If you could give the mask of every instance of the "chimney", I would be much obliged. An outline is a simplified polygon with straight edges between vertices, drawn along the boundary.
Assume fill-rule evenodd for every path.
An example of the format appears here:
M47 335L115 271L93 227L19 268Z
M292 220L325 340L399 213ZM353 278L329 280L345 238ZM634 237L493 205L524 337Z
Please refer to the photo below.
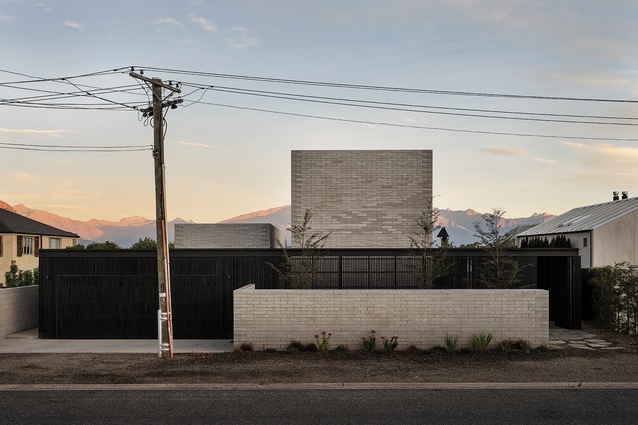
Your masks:
M622 191L622 199L628 199L628 191Z
M619 192L617 191L613 191L613 201L618 201L619 199Z

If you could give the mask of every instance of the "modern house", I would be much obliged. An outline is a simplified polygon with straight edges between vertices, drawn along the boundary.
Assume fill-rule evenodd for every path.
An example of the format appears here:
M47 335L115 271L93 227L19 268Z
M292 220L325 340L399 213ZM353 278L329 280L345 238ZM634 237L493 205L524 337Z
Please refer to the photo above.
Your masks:
M291 198L292 202L291 225L302 225L305 210L310 210L313 215L310 225L313 232L331 233L325 248L405 248L409 246L409 237L419 230L415 220L432 204L432 150L292 150L291 155Z
M624 191L623 198L619 199L615 191L613 201L604 203L575 208L551 220L520 233L516 237L516 242L519 247L524 239L541 238L552 238L561 235L569 239L572 247L579 249L582 268L587 268L608 265L626 261L632 264L638 264L638 197L629 199Z
M13 260L21 270L31 270L39 266L39 252L40 248L59 249L77 245L79 236L75 234L44 224L8 210L0 208L0 269L3 279L4 273L9 270Z
M278 248L286 245L286 234L285 230L268 223L229 223L207 224L180 223L175 225L175 248L196 248L214 249L237 248L255 248L259 249Z

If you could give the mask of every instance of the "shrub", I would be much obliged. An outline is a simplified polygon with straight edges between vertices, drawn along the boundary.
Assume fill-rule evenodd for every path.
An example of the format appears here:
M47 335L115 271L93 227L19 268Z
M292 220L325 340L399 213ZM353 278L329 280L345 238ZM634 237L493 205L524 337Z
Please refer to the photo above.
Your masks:
M406 354L415 355L419 353L419 350L417 346L413 344L409 346L405 349Z
M292 341L288 344L287 349L287 351L293 353L297 352L304 351L304 344L299 341Z
M398 344L398 336L394 336L388 339L382 336L381 338L383 342L383 347L385 351L393 351L397 348Z
M490 332L486 333L482 332L480 333L476 333L472 335L470 342L470 350L474 352L479 352L485 351L492 340L493 336Z
M531 345L528 340L518 339L519 340L512 339L509 339L498 342L498 346L499 350L506 352L518 352L529 353L531 350Z
M331 333L327 333L324 331L319 335L315 335L317 349L321 352L325 352L328 350L330 343Z
M445 348L447 352L454 352L458 351L458 343L459 339L458 336L459 335L446 333L445 337L444 338Z
M5 272L5 286L9 288L12 287L18 287L35 285L39 284L39 273L38 268L31 270L22 270L19 268L14 260L12 260L9 271Z
M254 349L254 347L252 343L248 342L245 342L240 345L240 350L243 351L253 351Z
M376 343L375 330L371 330L370 335L367 339L364 336L362 339L363 349L366 351L372 351L376 350Z
M632 334L638 333L638 269L625 261L611 266L596 267L589 270L593 277L589 281L593 288L593 296L595 311L595 320L602 325L617 332Z
M334 350L335 352L339 352L343 353L351 351L350 350L350 349L347 345L341 344L339 345L337 345Z
M273 353L277 352L277 349L273 347L268 347L270 348L266 348L265 351L269 353Z
M310 352L316 352L318 351L318 347L317 346L314 342L311 342L304 345L303 351Z

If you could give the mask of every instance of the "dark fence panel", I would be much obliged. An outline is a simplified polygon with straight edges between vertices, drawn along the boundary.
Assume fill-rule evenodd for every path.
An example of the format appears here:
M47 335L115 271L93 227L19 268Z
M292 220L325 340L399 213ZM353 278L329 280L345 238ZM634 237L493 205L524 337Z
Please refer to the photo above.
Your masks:
M155 251L127 250L106 251L66 250L42 250L40 257L40 333L43 338L157 338L157 264ZM284 259L281 250L171 250L170 259L174 338L211 339L233 337L233 291L247 284L255 284L257 288L285 288L285 283L269 263L281 268ZM399 289L420 288L419 281L409 263L419 259L409 256L407 250L359 249L338 249L317 260L313 289ZM550 318L559 326L580 329L580 258L575 250L544 250L519 249L511 250L523 271L514 287L546 289L550 291ZM486 258L485 251L478 249L454 249L446 252L447 274L434 280L430 287L437 289L483 288L478 278L479 271ZM302 254L297 250L288 250L293 258ZM431 250L434 257L441 254L435 250Z

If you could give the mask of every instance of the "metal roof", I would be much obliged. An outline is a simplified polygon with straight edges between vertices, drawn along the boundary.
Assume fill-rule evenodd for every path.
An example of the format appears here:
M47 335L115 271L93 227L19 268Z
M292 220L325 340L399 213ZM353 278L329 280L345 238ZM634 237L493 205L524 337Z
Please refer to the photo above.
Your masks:
M14 234L37 235L53 236L62 237L79 238L79 236L73 233L65 231L31 219L4 209L0 209L0 234Z
M538 225L532 228L518 234L517 237L522 236L531 236L570 233L593 230L632 212L638 209L638 197L587 206L575 208L547 222Z

